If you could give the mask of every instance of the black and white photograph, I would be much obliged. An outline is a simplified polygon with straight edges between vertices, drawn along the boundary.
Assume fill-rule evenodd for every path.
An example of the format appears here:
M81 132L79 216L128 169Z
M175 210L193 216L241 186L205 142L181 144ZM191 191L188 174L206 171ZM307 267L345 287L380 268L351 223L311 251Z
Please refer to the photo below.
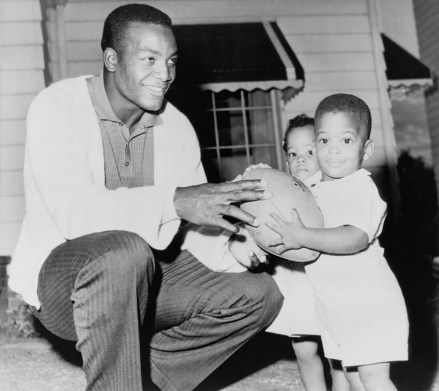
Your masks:
M0 0L0 391L439 391L439 0Z

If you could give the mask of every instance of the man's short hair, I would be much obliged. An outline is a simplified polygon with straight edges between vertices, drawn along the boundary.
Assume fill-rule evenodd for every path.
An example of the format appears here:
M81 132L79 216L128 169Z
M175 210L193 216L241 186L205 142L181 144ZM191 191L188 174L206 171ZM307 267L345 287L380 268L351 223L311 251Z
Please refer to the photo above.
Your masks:
M365 140L369 139L371 131L371 123L372 125L370 109L367 104L361 99L356 96L350 94L338 93L327 97L322 100L317 107L315 114L315 118L316 128L319 128L320 122L323 116L328 113L344 113L349 116L354 126L358 128L356 129L363 134Z
M287 139L289 134L293 129L307 126L311 126L314 127L314 118L310 117L305 114L300 114L289 120L289 122L286 130L284 135L284 139L282 143L283 150L287 153Z
M101 47L103 51L108 48L114 49L117 53L121 53L124 46L124 41L129 24L133 22L149 23L166 26L170 28L172 27L172 22L169 16L161 11L151 6L144 4L127 4L114 9L107 17L105 21L103 31L101 43Z

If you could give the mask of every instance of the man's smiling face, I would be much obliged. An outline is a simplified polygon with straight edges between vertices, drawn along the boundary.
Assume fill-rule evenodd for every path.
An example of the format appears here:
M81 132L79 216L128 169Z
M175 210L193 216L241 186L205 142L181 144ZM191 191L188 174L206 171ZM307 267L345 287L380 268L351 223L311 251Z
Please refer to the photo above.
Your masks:
M169 27L150 23L133 22L129 25L124 39L125 45L121 52L117 54L117 65L115 71L115 82L119 97L119 105L128 109L133 105L145 111L158 111L162 107L165 94L176 76L177 46L173 32Z

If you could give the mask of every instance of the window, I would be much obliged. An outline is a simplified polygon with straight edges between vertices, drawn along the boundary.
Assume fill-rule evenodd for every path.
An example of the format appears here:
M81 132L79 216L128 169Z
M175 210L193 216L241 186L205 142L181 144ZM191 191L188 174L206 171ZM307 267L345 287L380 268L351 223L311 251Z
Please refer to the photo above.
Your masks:
M209 182L217 182L231 180L244 171L250 164L265 163L275 168L280 168L283 160L279 127L278 110L278 97L276 91L267 91L257 90L251 91L239 90L232 92L225 90L219 92L205 91L198 93L198 99L185 95L185 107L181 107L183 101L174 97L173 102L188 116L195 128L200 142L203 163ZM190 102L198 102L189 106Z
M201 146L203 163L210 182L218 182L232 179L242 172L248 165L263 162L280 169L284 161L281 145L282 125L280 120L279 109L281 100L288 100L304 88L304 70L281 30L275 21L256 22L180 25L174 27L179 53L176 79L167 96L192 122L198 134Z

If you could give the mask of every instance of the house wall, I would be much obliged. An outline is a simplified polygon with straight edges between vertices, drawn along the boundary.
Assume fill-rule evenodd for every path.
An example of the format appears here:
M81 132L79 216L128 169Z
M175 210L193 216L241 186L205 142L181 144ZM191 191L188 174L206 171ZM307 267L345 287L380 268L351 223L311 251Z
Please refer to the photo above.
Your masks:
M45 87L43 44L43 36L41 28L41 14L39 0L1 0L0 5L0 255L10 255L15 245L23 216L24 202L24 197L22 176L25 130L25 118L28 106L35 94Z
M232 1L224 0L179 0L175 1L149 1L143 2L157 7L170 15L175 24L230 22L276 20L290 44L298 56L306 72L306 80L305 91L286 104L284 121L301 112L312 114L318 101L327 95L336 92L347 92L357 94L369 104L373 113L373 137L376 143L375 157L367 164L372 169L376 169L394 160L393 152L394 144L391 119L388 109L390 105L386 92L387 86L381 40L377 35L378 27L374 13L374 0L333 0L329 2L322 0L305 1L301 0L236 0ZM99 72L102 66L99 42L104 18L114 8L124 3L124 1L70 0L66 7L65 20L65 32L66 40L64 56L67 60L67 74L71 76ZM53 62L53 80L59 79L58 64L60 56L58 45L53 44L50 51ZM57 30L52 19L50 31Z
M382 30L387 36L414 56L419 58L419 48L413 4L413 0L379 0L380 16Z
M427 121L425 97L423 87L416 91L416 86L421 87L414 82L413 89L405 95L401 89L396 89L391 92L392 105L392 112L395 123L394 131L398 147L397 151L398 155L403 151L408 151L412 157L421 158L428 166L432 166L431 139ZM413 0L380 0L380 18L383 33L415 57L420 59L418 39Z
M439 189L439 90L437 78L439 74L439 2L426 0L413 0L418 35L421 60L429 67L435 76L434 88L428 91L426 95L427 111L428 123L432 145L433 162L434 166L436 181L436 188Z
M283 106L284 126L290 117L303 112L312 115L317 103L324 97L335 92L346 92L356 94L365 100L371 108L373 117L373 135L376 145L375 155L366 166L377 174L385 166L393 167L395 162L395 147L385 71L376 0L176 0L158 0L154 1L136 1L153 5L169 14L175 24L212 23L276 20L299 59L305 70L306 79L304 91ZM48 11L47 29L49 38L48 53L50 79L54 81L67 76L98 73L102 66L99 42L104 19L111 10L129 1L83 0L69 0L62 14L52 9ZM6 158L6 166L14 166L17 181L21 174L24 134L22 121L18 127L22 135L17 135L13 151L8 152L14 157ZM22 197L17 206L14 219L20 220L22 211ZM15 239L17 229L10 236L9 249ZM23 117L27 107L24 100L20 109ZM19 95L19 99L30 99L33 94ZM34 50L41 52L41 47L37 45ZM36 3L31 1L20 1L17 3ZM17 200L21 198L22 188Z

